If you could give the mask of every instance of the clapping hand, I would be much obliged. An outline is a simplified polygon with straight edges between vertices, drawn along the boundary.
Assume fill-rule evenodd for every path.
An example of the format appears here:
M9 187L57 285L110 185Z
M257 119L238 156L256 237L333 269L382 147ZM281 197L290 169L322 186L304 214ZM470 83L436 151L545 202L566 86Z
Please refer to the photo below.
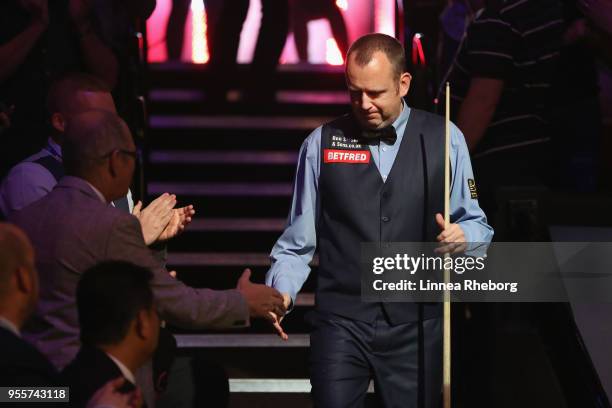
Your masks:
M147 207L143 208L143 204L140 200L134 207L132 214L138 218L140 222L145 243L147 246L157 241L161 234L164 232L174 215L173 210L176 204L176 196L166 193L164 193L150 203Z
M166 241L176 236L182 232L192 220L192 218L195 213L195 211L192 204L187 206L172 210L172 215L167 225L158 238L159 241Z

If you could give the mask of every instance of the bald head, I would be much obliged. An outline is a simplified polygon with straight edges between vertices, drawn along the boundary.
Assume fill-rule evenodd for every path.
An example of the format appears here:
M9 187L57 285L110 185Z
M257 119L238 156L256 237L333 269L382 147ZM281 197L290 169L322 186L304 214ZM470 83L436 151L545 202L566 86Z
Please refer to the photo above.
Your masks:
M6 297L8 291L12 290L10 283L16 270L20 267L33 268L34 260L34 252L29 240L25 234L20 229L13 225L6 223L0 223L0 301Z
M116 112L110 90L106 84L98 78L92 75L84 73L69 73L56 80L51 85L47 97L47 107L50 114L60 112L65 115L72 115L92 109L96 109L107 110L111 112Z
M118 115L110 112L99 110L94 110L75 115L68 123L63 148L63 159L67 174L81 177L95 171L102 163L105 158L115 150L125 150L130 151L134 150L133 143L128 127Z

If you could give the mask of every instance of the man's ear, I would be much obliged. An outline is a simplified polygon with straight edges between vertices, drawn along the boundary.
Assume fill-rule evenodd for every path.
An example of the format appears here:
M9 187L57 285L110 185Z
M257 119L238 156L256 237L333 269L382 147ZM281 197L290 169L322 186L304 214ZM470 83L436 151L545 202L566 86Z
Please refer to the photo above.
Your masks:
M401 98L402 97L406 96L409 90L412 78L411 74L407 73L409 72L404 72L400 77L399 84L399 89Z
M55 130L61 133L64 133L66 125L66 121L64 117L61 113L57 112L56 112L51 115L51 124Z
M118 169L120 165L120 161L121 159L120 154L118 151L114 151L110 154L108 162L109 170L110 174L114 177L117 177L118 173Z
M146 309L142 309L137 313L135 325L136 331L137 336L141 339L148 339L152 334L151 320L149 317L149 313Z
M19 266L16 271L15 276L16 283L17 289L24 294L31 293L34 289L34 284L32 276L30 272L23 266Z

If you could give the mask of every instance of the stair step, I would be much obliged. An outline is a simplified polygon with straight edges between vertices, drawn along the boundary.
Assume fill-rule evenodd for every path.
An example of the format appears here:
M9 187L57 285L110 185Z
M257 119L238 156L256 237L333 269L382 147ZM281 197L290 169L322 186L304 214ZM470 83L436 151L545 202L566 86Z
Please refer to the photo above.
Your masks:
M270 259L268 253L220 252L215 253L195 252L171 253L168 256L167 264L173 267L186 266L270 266ZM315 255L311 264L313 266L318 266L318 257Z
M295 379L277 378L255 379L240 379L230 378L229 383L230 393L297 393L308 394L311 390L310 379ZM374 393L374 386L372 381L370 381L367 392L370 393Z
M274 79L274 83L278 89L286 90L290 89L307 90L317 89L328 90L344 90L346 86L343 67L339 66L319 65L301 65L283 64L277 67L277 73ZM155 84L157 89L161 88L208 89L218 79L210 73L207 64L167 63L155 63L149 65L148 79L151 84ZM254 80L251 74L250 66L239 64L233 77L233 87L242 87L249 85Z
M209 129L239 129L243 130L252 129L261 129L306 130L312 130L324 123L331 121L334 117L326 116L315 116L311 117L301 116L270 116L262 117L229 115L225 116L181 115L151 115L149 122L150 127L161 129L182 129L186 128Z
M208 196L184 194L178 194L179 205L193 204L198 214L213 218L225 218L239 216L247 218L265 217L266 218L275 218L286 217L289 211L291 203L291 196L264 196L256 197L256 203L251 200L246 200L236 196ZM157 197L160 193L158 192L148 197L149 201Z
M149 167L148 172L148 178L149 182L170 182L179 181L182 183L223 183L221 184L234 183L246 184L255 183L281 183L291 182L295 176L295 164L281 164L273 165L251 164L157 164Z
M212 265L203 266L185 265L177 267L169 265L169 268L176 269L179 280L192 287L201 288L207 288L219 290L223 290L235 287L245 268L249 268L252 272L251 281L257 283L264 283L266 275L270 267L269 263L261 266L248 264L224 266ZM314 293L316 289L317 266L311 266L311 271L301 290L302 293ZM307 307L307 302L302 305Z
M265 183L261 182L257 183L217 183L211 182L201 183L189 182L148 182L148 192L152 195L158 195L166 192L170 192L177 195L202 196L233 196L250 197L273 196L291 196L293 191L293 183L287 183L275 182Z
M272 232L280 232L285 228L287 220L284 218L212 218L195 218L189 226L187 231L197 231L201 232L206 231L249 231Z
M255 151L208 151L164 150L162 151L154 151L149 154L149 162L152 164L225 164L248 165L252 164L265 165L295 165L299 154L295 151L263 151L259 152Z
M309 338L309 334L290 334L289 339L285 341L275 334L177 334L175 337L179 348L306 348L310 346Z
M350 99L347 91L332 91L316 90L312 91L304 90L285 90L276 92L276 102L284 104L299 104L322 105L331 105L350 104ZM148 94L150 102L201 102L207 100L207 93L201 90L185 89L152 89Z
M187 128L180 129L164 128L151 128L148 136L152 150L170 149L195 150L207 151L211 150L242 151L248 150L255 151L283 150L297 152L304 140L315 127L308 129L289 130L285 129L250 129L246 130L224 129L209 129Z

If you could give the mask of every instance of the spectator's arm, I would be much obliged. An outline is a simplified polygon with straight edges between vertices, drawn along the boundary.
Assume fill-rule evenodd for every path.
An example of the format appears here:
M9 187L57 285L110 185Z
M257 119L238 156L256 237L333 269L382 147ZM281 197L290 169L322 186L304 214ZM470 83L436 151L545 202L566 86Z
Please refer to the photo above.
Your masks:
M118 74L118 62L116 56L106 44L104 44L94 31L91 22L87 21L77 26L77 30L79 37L80 48L87 68L90 72L101 79L112 89L116 85Z
M48 22L42 17L40 18L33 18L32 22L19 34L5 44L0 45L0 71L0 84L14 73L24 61L38 40L41 34L46 30Z
M69 0L69 6L70 16L76 28L79 39L80 49L87 67L90 72L106 82L111 89L116 85L118 74L118 62L116 56L112 51L100 38L95 31L92 19L91 4L91 0Z
M504 81L500 79L482 78L477 77L471 79L468 92L460 107L457 119L457 125L464 135L469 149L471 152L483 137L495 112L504 87Z
M207 328L236 328L243 327L249 324L249 308L243 296L236 289L224 290L214 290L203 288L194 288L187 286L180 281L171 277L168 271L160 261L154 257L150 249L146 247L139 222L135 217L126 215L115 221L107 243L106 259L126 261L145 268L151 270L154 276L151 284L156 300L156 304L160 312L160 316L169 323L186 329Z

